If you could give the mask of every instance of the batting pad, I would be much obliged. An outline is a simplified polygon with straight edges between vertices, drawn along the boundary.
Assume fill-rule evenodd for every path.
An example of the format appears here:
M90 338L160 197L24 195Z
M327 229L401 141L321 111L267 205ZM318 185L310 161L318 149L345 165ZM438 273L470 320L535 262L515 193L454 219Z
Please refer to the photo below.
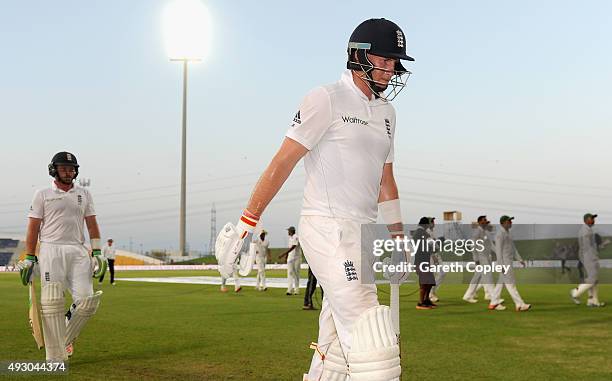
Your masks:
M338 337L330 345L323 359L323 370L321 380L332 381L346 381L348 372L347 365Z
M81 301L74 310L66 327L66 331L64 343L64 346L72 343L76 339L90 317L95 314L99 305L101 296L103 292L98 290L94 295L88 297Z
M354 326L352 336L352 345L347 357L350 377L350 381L391 381L398 380L401 375L400 351L396 335L393 330L390 310L388 306L381 305L369 309L361 314Z
M234 269L234 264L241 249L236 250L236 246L241 240L232 222L227 222L218 235L215 244L215 254L218 264L218 271L223 278L227 278L231 277Z
M65 301L63 291L63 285L59 282L51 282L41 285L41 308L43 324L43 334L46 346L46 357L47 361L62 361L66 360L64 341L63 339L65 335L66 329L64 311L64 305Z

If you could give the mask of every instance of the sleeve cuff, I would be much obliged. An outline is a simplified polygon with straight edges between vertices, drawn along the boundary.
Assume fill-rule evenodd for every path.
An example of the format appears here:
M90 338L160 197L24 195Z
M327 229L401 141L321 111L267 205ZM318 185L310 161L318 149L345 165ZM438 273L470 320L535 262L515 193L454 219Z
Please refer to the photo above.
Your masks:
M297 134L293 131L289 131L285 136L290 139L295 141L303 146L308 150L312 150L313 146L309 142L308 143L304 137Z

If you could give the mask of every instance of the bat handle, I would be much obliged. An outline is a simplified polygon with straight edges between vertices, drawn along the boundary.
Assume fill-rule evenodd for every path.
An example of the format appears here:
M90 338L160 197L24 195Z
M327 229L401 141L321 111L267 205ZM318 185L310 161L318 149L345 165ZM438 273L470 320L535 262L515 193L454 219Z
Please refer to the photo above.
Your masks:
M400 333L399 300L399 284L390 283L390 307L392 323L395 334L399 337Z
M399 311L400 307L399 302L399 284L390 283L390 307L391 319L394 332L396 336L398 346L400 350L400 359L401 357L401 350L400 327L400 320Z

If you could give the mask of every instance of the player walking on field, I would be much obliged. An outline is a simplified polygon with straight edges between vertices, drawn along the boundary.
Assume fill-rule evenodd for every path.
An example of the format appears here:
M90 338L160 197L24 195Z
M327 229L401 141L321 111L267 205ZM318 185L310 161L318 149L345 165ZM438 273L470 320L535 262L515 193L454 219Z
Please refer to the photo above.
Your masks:
M325 292L319 319L318 344L306 380L398 380L401 373L398 341L392 326L389 307L379 305L376 285L362 283L360 236L361 224L376 223L379 210L393 237L404 237L398 192L393 173L394 141L396 122L395 110L390 102L405 85L409 73L400 60L414 61L406 53L404 33L395 23L384 19L371 19L359 24L349 39L347 69L338 82L315 88L305 96L280 148L256 185L247 206L236 227L228 223L217 241L218 246L227 248L220 253L220 272L232 271L230 265L247 245L262 214L300 159L305 159L306 180L301 217L299 222L300 240L306 259Z
M48 167L49 175L54 178L51 187L36 191L28 214L29 220L26 239L26 258L18 263L23 284L27 285L32 277L35 263L39 266L41 278L41 305L44 337L47 361L62 362L72 355L73 343L91 316L95 314L99 305L102 291L93 292L92 275L96 278L103 276L106 270L106 260L101 253L99 228L96 219L93 200L90 191L73 183L80 170L76 157L68 152L58 152L52 159ZM72 302L69 311L65 311L65 290L70 291ZM87 227L91 244L91 250L85 246L84 223ZM35 256L38 239L40 242L39 256Z
M516 311L520 312L529 310L532 306L524 302L520 295L516 286L516 279L514 274L513 263L514 259L518 260L525 268L525 263L516 249L510 230L512 226L512 220L515 218L504 215L500 219L500 226L495 239L495 251L498 265L506 265L510 266L507 273L500 273L498 283L495 288L494 292L491 296L491 304L499 303L504 285L513 299Z
M488 309L493 310L504 310L507 308L502 304L504 299L498 299L499 295L497 295L494 289L493 273L489 272L474 272L471 282L462 299L470 303L477 303L475 296L480 284L485 290L485 294L492 297L489 304ZM492 265L491 253L494 252L492 234L492 228L489 220L483 215L478 217L477 221L478 225L474 230L471 238L474 243L479 241L483 243L483 250L479 251L473 250L473 259L476 264L485 265Z
M583 218L584 223L580 229L578 237L579 252L579 258L583 265L586 272L586 276L583 283L576 288L571 290L570 294L572 299L576 304L580 304L579 298L585 291L589 291L589 297L587 302L587 306L592 307L602 307L606 304L599 301L598 294L598 276L600 264L599 265L598 249L593 228L597 214L586 213Z
M287 257L287 269L288 287L286 295L299 295L299 278L302 259L302 253L301 248L295 227L292 226L287 229L288 233L288 250L278 256L280 257L278 258Z
M439 297L437 296L437 292L441 284L446 276L446 272L441 269L436 271L434 275L435 279L435 284L431 288L429 295L429 300L434 303L439 302ZM431 262L435 265L443 265L443 259L439 248L435 248L435 250L431 254ZM429 227L427 230L430 239L434 240L434 241L438 239L435 234L435 217L428 217L430 222Z
M266 264L269 250L269 241L266 236L267 232L263 229L258 238L255 242L257 246L256 251L257 279L256 277L256 290L263 291L267 291L265 269Z

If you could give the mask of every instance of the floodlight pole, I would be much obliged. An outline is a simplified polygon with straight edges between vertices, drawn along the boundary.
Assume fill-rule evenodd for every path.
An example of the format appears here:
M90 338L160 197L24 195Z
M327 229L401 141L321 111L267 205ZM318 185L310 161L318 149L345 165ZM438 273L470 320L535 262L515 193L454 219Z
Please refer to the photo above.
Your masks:
M188 61L200 61L197 59L192 59L185 58L181 59L171 59L171 61L183 61L183 85L182 108L182 125L181 148L181 183L180 206L179 229L179 253L183 256L187 255L185 248L186 248L186 140L187 118L187 90L188 68Z

